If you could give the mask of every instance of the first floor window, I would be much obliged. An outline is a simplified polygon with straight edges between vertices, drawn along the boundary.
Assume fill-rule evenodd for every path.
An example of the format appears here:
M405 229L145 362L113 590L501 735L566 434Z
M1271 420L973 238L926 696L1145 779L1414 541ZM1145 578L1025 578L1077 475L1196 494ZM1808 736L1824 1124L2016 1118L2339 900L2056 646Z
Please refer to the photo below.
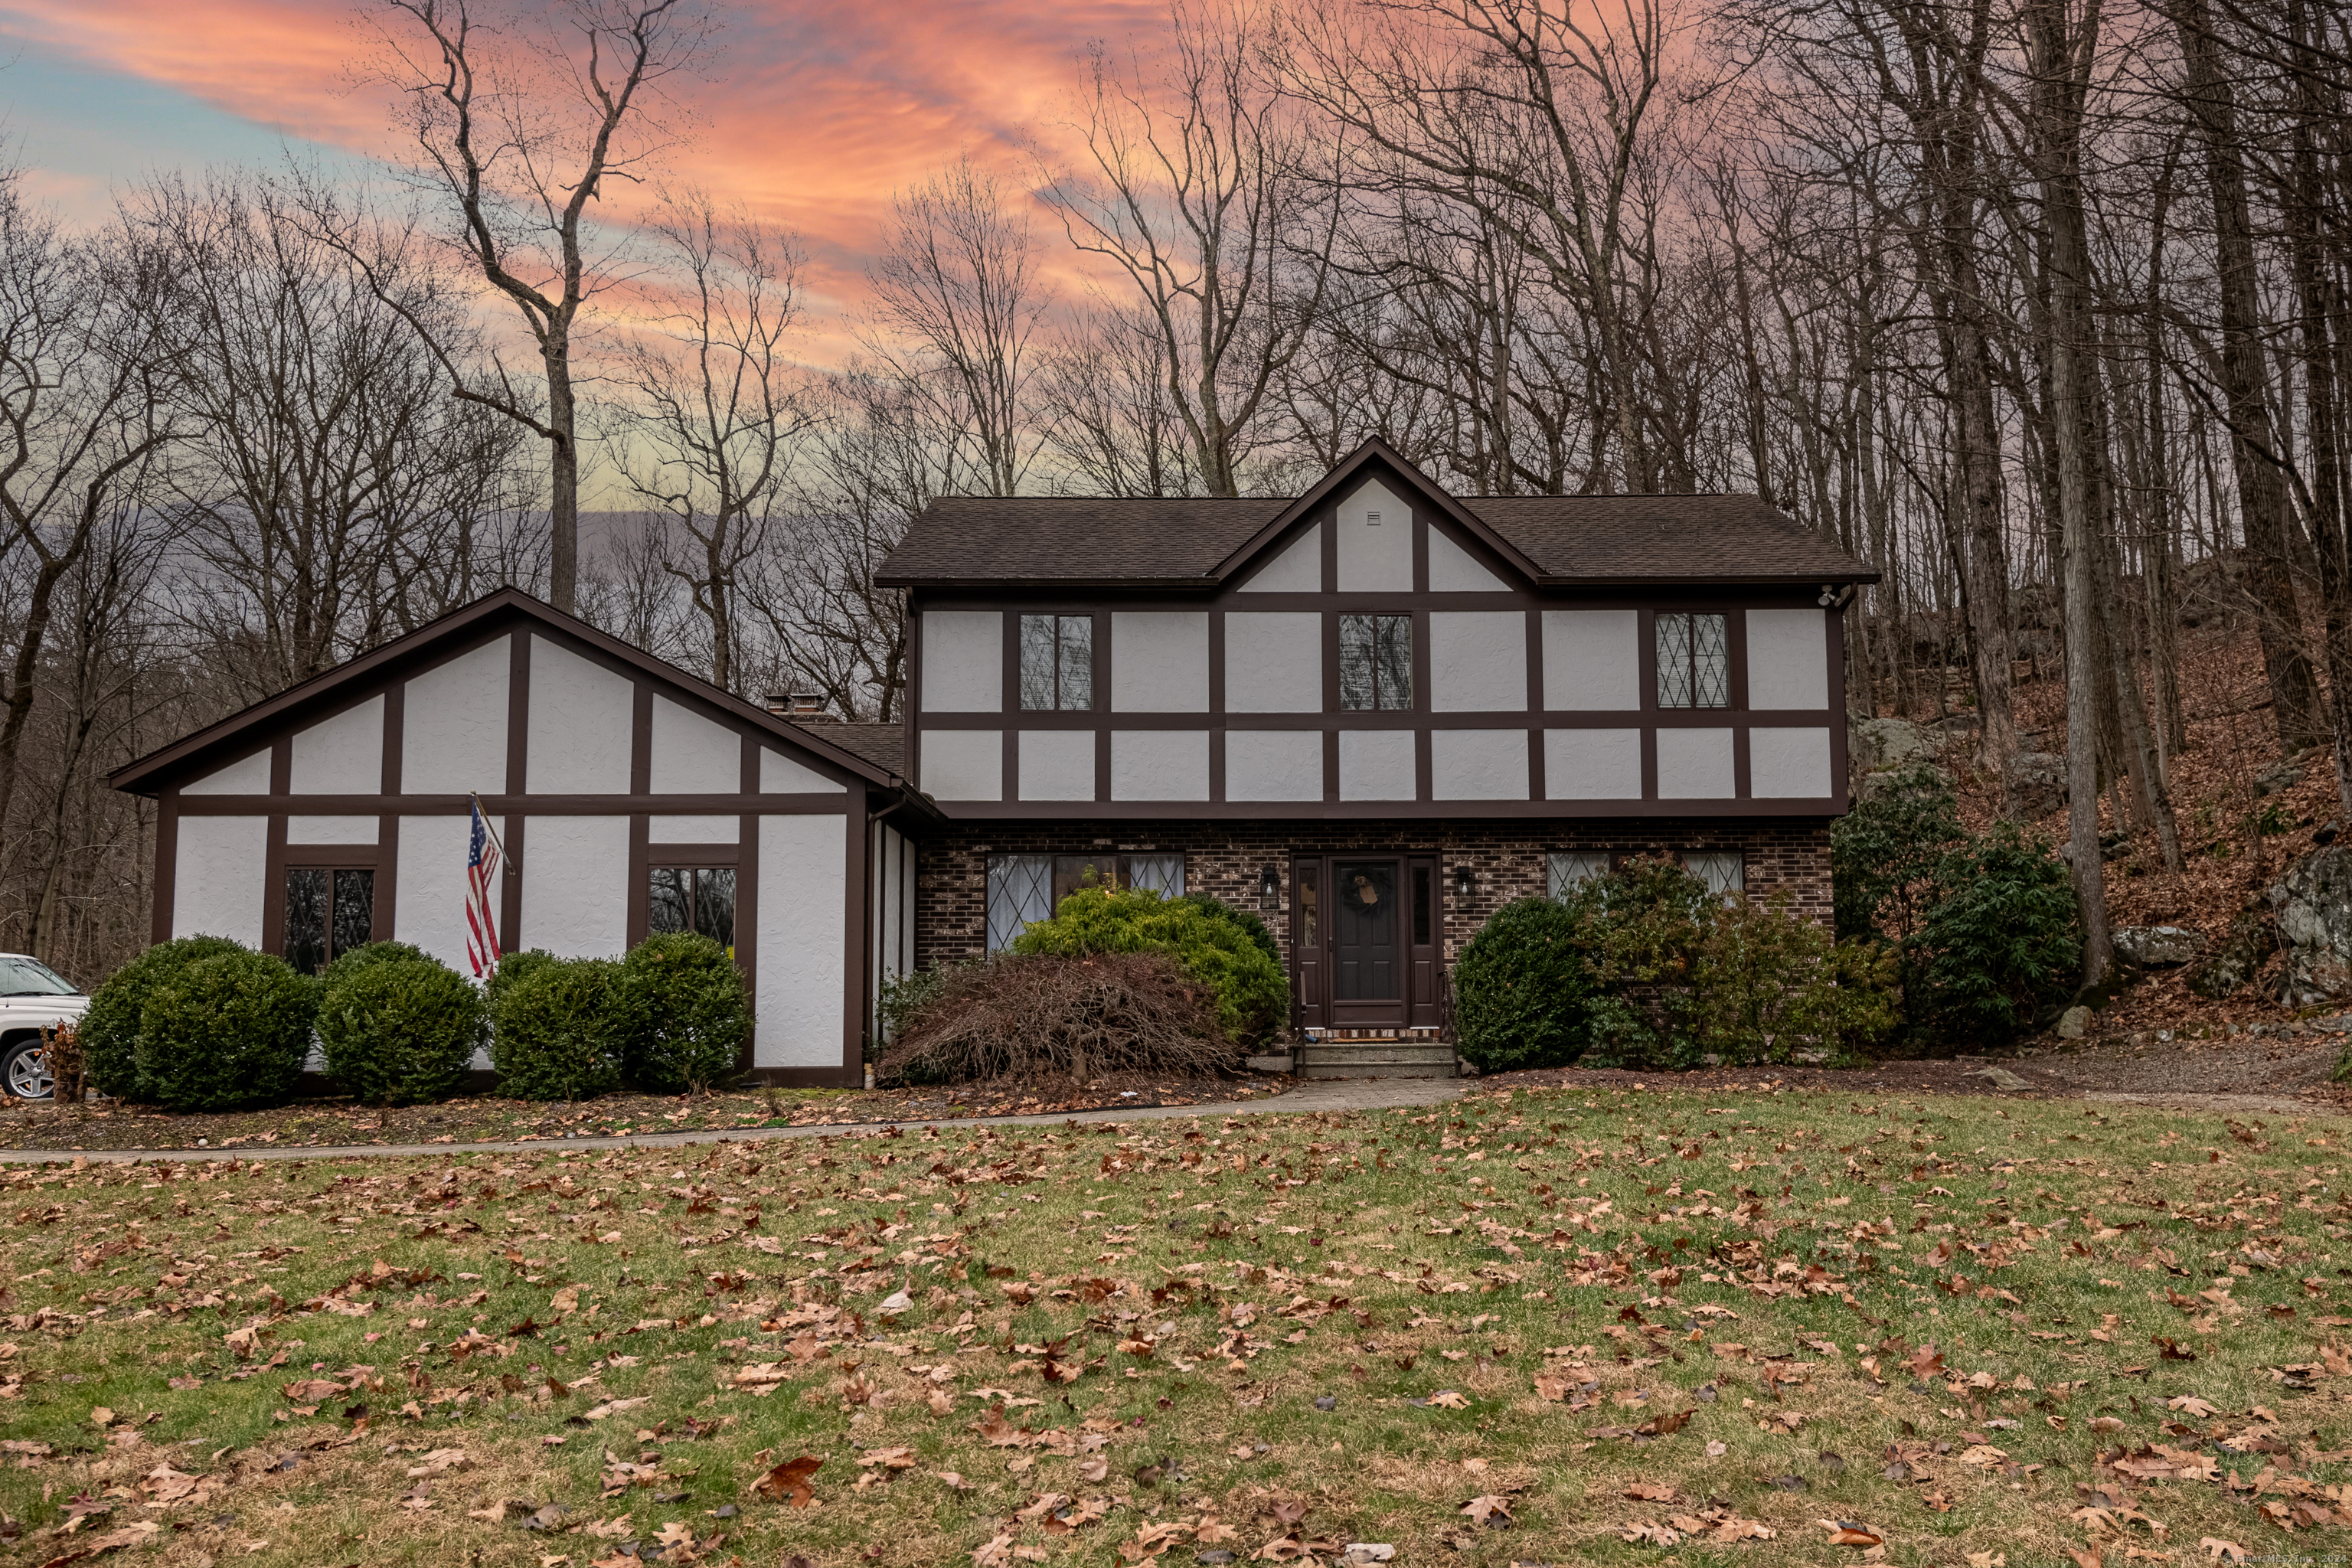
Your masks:
M1581 884L1608 875L1612 870L1612 857L1606 851L1582 851L1579 852L1553 852L1547 857L1547 895L1555 901L1570 898Z
M1092 707L1092 617L1088 616L1023 616L1021 619L1020 669L1020 707L1025 710L1090 710Z
M1349 710L1410 710L1413 706L1412 689L1412 618L1407 615L1342 614L1339 618L1340 707Z
M1661 612L1656 615L1657 702L1661 709L1717 709L1730 706L1727 617L1721 614Z
M290 868L287 870L283 956L299 973L315 974L336 957L373 941L374 919L373 868Z
M1710 892L1728 897L1744 889L1744 854L1738 850L1687 851L1683 858L1685 868L1706 884Z
M733 867L653 867L650 871L648 933L652 935L690 932L709 937L726 948L731 959L735 945L736 870Z
M1075 892L1089 889L1152 890L1169 898L1181 897L1185 889L1184 858L1180 854L1138 853L1104 853L1077 855L992 855L987 860L986 898L987 944L991 952L1008 948L1029 922L1050 919L1061 901Z

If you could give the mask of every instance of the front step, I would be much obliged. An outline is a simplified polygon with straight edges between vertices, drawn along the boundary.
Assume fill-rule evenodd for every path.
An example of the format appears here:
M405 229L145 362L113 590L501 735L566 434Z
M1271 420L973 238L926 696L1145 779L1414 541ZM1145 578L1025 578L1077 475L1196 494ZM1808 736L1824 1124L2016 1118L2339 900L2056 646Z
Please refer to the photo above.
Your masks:
M1294 1047L1294 1070L1300 1079L1328 1079L1370 1077L1408 1078L1451 1078L1458 1075L1457 1053L1450 1043L1427 1038L1336 1038L1328 1037L1306 1039Z

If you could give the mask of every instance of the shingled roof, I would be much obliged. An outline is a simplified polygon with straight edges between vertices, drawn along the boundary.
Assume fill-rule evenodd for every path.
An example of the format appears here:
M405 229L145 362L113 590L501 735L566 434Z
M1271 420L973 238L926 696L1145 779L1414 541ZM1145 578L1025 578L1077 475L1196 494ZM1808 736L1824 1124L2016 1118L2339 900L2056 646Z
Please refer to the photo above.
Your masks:
M1833 583L1876 580L1874 570L1753 495L1628 495L1533 497L1452 497L1383 443L1371 440L1344 461L1303 498L940 498L928 507L876 574L880 585L906 587L1025 584L1061 587L1212 587L1231 578L1255 554L1244 547L1279 532L1370 463L1386 468L1448 514L1531 563L1538 586L1671 583Z

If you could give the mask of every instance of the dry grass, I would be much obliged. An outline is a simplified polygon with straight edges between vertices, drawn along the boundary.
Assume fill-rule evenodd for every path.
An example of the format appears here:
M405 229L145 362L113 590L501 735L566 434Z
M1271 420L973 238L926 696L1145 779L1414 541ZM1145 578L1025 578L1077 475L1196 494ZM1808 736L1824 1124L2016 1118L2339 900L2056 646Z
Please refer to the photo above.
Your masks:
M1432 1110L1039 1131L967 1128L666 1151L12 1173L0 1425L16 1444L0 1487L18 1560L46 1563L120 1537L119 1561L273 1564L929 1563L1328 1561L1349 1542L1391 1543L1398 1563L1885 1561L1926 1564L2201 1561L2336 1543L2352 1421L2340 1121L2258 1125L1972 1099L1903 1100L1720 1089L1479 1095Z

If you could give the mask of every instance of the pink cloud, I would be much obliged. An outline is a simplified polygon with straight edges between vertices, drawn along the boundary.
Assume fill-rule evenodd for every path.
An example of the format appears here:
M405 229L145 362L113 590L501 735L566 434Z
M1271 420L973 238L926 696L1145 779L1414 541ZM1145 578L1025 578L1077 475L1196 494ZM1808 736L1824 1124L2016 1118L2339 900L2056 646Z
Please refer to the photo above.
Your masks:
M1079 74L1078 55L1096 38L1121 50L1149 44L1165 24L1164 0L748 0L728 8L702 81L683 88L705 123L673 162L673 173L801 231L810 250L812 294L834 304L854 303L893 191L966 153L1021 184L1028 167L1018 148L1029 133L1053 141ZM9 0L0 28L100 66L168 85L215 108L314 142L362 153L398 153L386 95L352 72L373 44L354 9L322 0ZM1062 268L1058 226L1040 212L1040 230Z

